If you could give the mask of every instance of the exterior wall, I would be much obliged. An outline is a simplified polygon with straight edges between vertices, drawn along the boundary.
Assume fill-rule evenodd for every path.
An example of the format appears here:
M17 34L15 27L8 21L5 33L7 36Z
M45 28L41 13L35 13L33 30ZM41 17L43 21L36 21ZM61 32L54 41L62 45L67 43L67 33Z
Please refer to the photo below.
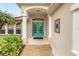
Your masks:
M72 55L71 51L72 53L72 14L70 8L72 4L64 4L58 8L52 15L52 20L53 18L52 22L52 26L53 24L52 29L53 29L52 32L52 39L50 40L52 48L53 48L52 51L53 49L53 54L56 55ZM54 30L54 21L59 18L60 18L60 33L55 33Z

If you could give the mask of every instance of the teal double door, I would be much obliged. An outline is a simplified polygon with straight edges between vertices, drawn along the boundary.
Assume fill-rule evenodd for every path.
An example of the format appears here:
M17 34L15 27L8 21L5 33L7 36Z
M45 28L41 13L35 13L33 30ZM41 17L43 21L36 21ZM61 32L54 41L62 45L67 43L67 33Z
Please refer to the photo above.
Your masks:
M44 35L44 22L32 22L32 36L37 37L45 36Z

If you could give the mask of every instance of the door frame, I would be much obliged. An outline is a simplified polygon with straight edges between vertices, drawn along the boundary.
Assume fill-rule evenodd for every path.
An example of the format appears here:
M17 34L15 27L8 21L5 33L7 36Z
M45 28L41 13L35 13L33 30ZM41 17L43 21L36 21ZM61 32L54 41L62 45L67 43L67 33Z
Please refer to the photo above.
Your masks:
M44 22L44 36L45 34L45 22L43 21L31 21L34 22ZM31 36L34 37L38 37L36 36ZM41 37L45 37L43 36L38 36ZM30 25L32 26L32 24ZM30 30L32 31L32 29ZM31 28L32 28L33 27L31 27ZM32 33L32 34L33 34L34 33Z

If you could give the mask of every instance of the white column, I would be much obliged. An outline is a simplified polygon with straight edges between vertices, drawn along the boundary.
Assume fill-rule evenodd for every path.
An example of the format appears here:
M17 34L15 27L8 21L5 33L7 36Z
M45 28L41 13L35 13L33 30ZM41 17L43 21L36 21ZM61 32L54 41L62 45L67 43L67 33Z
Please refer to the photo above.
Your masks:
M14 24L14 33L16 36L16 24Z
M52 38L52 16L48 15L49 21L48 25L49 23L48 29L49 27L49 32L48 35L49 33L48 37L51 38Z
M27 17L28 19L27 14L25 10L22 17L22 35L23 43L25 46L27 39Z
M7 36L8 32L8 25L6 23L5 28L5 33Z
M73 31L72 30L73 34L72 32L73 36L72 34L73 38L72 36L73 40L72 52L76 55L79 55L79 4L76 4L72 5L71 9L73 17L73 24L72 22L73 28L72 27Z

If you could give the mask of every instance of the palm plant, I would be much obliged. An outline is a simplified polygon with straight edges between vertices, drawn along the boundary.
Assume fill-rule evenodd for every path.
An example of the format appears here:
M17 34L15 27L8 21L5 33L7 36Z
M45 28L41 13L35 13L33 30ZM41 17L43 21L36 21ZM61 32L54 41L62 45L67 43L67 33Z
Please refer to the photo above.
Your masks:
M4 12L0 10L0 30L5 23L6 23L11 25L15 23L15 19L11 14Z

